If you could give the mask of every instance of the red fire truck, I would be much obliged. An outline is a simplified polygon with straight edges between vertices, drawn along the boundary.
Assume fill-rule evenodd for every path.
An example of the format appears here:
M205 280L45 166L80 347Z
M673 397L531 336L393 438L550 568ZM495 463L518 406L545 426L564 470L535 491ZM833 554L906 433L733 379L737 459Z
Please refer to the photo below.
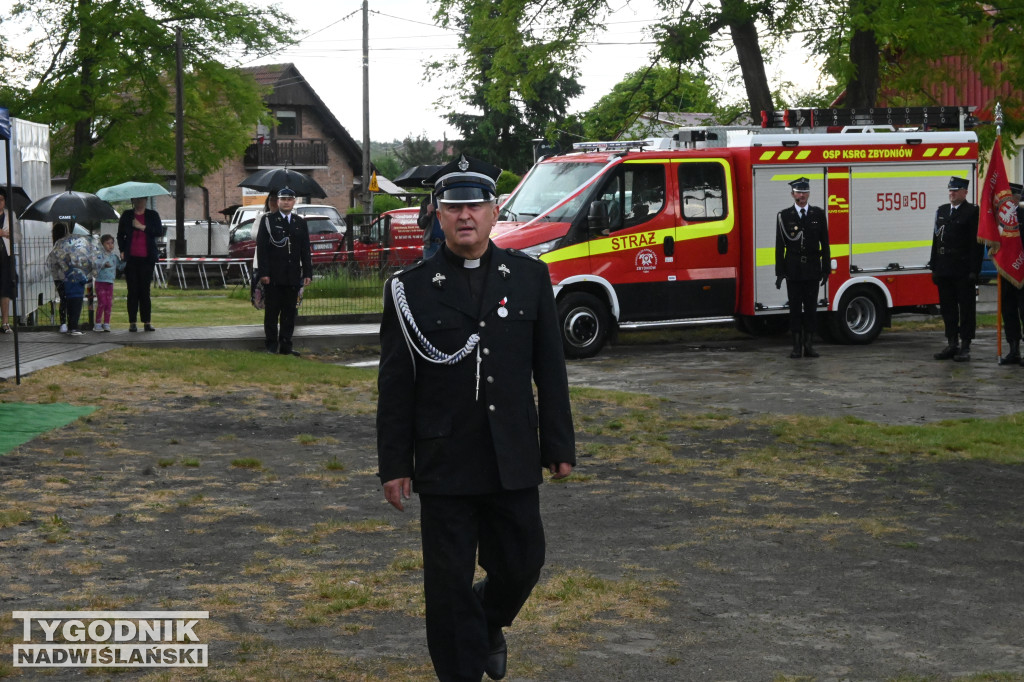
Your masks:
M577 144L577 152L540 159L502 207L493 241L535 255L548 264L555 291L566 355L583 358L596 354L615 330L716 323L734 319L741 329L754 334L784 328L787 309L786 288L775 289L775 243L778 211L793 203L788 182L803 176L811 180L811 203L827 210L833 270L819 300L825 330L838 341L869 344L891 320L891 313L920 309L938 303L928 264L936 208L947 201L950 176L969 178L972 196L977 186L978 143L976 135L964 127L968 108L934 107L880 112L890 119L881 132L876 121L834 110L795 110L781 113L780 128L756 129L712 128L682 129L670 140ZM941 119L959 126L957 130L927 130ZM802 117L802 128L786 127Z

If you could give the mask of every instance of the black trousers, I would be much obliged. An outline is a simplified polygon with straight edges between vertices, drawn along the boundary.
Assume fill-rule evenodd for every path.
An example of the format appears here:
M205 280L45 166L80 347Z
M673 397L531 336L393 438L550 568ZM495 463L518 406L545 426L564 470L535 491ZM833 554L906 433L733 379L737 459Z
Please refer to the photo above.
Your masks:
M127 289L127 310L130 323L136 323L138 317L144 323L151 323L151 300L150 289L155 263L147 258L141 258L128 256L124 272Z
M434 670L441 682L480 681L488 648L488 627L508 627L519 612L539 578L545 555L545 542L539 507L539 491L535 488L472 496L420 495L427 639ZM472 589L478 551L480 565L487 574L482 601Z
M794 280L787 277L786 281L790 312L790 331L794 334L800 333L802 329L809 334L815 331L815 318L817 307L817 296L820 285L820 280Z
M1021 341L1024 329L1024 289L1018 289L1006 278L1000 276L1002 318L1005 337L1008 341Z
M976 285L966 277L959 277L933 276L933 281L937 286L939 297L940 309L943 319L946 338L955 340L959 337L960 341L970 341L974 339L976 327Z
M286 354L292 352L292 338L294 330L296 315L296 305L300 286L275 285L271 283L264 286L265 305L264 312L264 320L265 342L267 350Z
M84 298L68 298L67 303L66 312L67 316L68 332L78 330L81 312L82 313Z

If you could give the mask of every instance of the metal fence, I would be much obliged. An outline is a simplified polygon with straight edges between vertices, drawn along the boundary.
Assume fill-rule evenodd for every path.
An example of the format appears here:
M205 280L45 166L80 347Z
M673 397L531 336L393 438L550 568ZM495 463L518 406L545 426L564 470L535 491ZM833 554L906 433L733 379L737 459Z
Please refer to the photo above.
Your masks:
M390 222L357 216L347 231L342 248L332 253L330 259L315 263L313 282L304 290L299 315L306 322L350 320L359 321L378 319L382 311L384 282L394 273L419 259L423 250L407 247L391 248ZM16 252L20 261L18 314L26 325L51 325L56 321L57 293L53 278L44 263L53 245L49 237L24 237ZM215 258L173 258L160 261L155 272L154 286L173 289L230 288L250 288L251 260L239 268L239 259Z

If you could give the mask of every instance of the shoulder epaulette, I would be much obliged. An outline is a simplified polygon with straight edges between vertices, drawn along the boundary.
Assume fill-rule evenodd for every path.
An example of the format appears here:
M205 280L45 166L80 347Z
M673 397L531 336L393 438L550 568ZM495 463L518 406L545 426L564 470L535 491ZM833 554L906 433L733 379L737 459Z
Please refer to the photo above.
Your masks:
M426 262L422 259L401 269L394 273L393 277L394 276L396 277L404 275L422 266Z

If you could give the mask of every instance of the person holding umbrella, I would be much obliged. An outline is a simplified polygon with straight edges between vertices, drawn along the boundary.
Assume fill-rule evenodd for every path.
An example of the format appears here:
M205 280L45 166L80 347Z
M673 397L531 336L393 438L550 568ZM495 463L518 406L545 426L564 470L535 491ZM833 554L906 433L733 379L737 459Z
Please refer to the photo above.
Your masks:
M157 238L163 236L165 231L158 213L154 210L146 208L148 196L131 197L132 207L120 215L117 237L118 247L126 263L124 272L127 288L127 303L130 332L138 332L137 318L141 318L145 331L156 331L151 322L151 306L150 287L155 266L159 257Z
M287 186L276 192L278 203L278 212L267 215L264 228L259 230L256 240L256 255L259 265L259 278L264 287L265 303L264 314L265 352L287 355L299 355L293 350L292 343L298 297L302 287L310 284L312 276L312 264L308 228L304 219L300 216L292 213L296 196L295 191Z
M46 263L54 279L63 282L62 301L66 300L67 312L67 330L70 335L77 336L82 335L79 324L86 284L91 277L95 275L102 257L97 247L87 240L73 233L66 224L58 222L53 227L54 234L65 234L54 245L47 257Z

